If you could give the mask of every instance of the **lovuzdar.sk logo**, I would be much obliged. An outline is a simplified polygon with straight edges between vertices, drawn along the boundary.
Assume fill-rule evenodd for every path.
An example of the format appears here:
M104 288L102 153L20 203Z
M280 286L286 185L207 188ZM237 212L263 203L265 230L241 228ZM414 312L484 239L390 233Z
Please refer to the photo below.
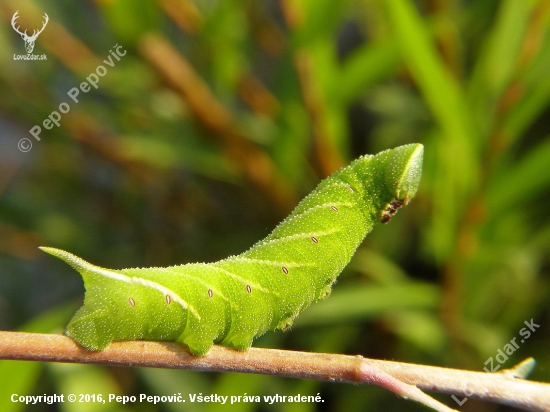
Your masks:
M19 25L17 25L17 20L19 17L19 11L16 11L13 16L11 23L14 30L19 34L20 34L25 43L25 48L27 52L27 55L14 55L14 60L45 60L47 55L36 55L32 54L35 44L36 40L45 28L49 20L48 14L44 13L44 21L42 27L38 30L33 30L33 35L28 35L26 30L22 32Z

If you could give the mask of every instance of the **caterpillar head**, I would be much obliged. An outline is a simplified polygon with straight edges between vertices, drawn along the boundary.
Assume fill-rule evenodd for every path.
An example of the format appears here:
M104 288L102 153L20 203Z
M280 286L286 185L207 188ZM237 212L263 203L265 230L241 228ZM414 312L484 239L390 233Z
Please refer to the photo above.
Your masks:
M423 144L409 144L385 151L373 156L365 156L354 162L351 166L362 180L365 199L365 203L373 205L372 210L376 211L378 220L383 223L387 223L399 208L408 204L415 195L418 189L422 173L423 151Z
M418 189L422 173L423 151L423 145L419 144L410 144L394 148L391 152L389 160L385 168L385 172L384 179L387 190L392 193L397 201L401 201L406 205L415 195Z
M390 151L390 155L385 166L383 179L385 188L391 199L383 208L379 218L382 223L388 223L393 215L402 207L407 205L416 194L420 181L422 172L423 152L423 145L419 144L411 144L396 148Z

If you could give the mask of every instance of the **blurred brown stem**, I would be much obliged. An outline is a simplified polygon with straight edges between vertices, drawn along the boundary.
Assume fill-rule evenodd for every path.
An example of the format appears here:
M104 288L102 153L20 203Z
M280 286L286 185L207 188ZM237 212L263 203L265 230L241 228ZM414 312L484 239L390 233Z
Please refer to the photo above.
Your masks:
M327 176L337 170L345 164L340 151L336 146L334 141L334 137L328 127L326 99L317 80L316 70L317 64L310 51L305 47L299 47L294 50L294 63L298 77L304 103L311 119L313 136L315 143L315 148L320 169L323 175ZM292 31L299 32L300 28L304 23L306 19L305 10L299 3L291 0L280 0L281 9L288 28Z
M214 346L206 356L192 356L181 344L164 342L136 341L113 342L106 350L95 352L85 350L69 338L61 335L1 331L0 336L0 359L79 363L183 369L190 369L200 371L241 372L350 383L381 383L375 378L366 378L366 370L374 367L402 382L427 390L455 395L456 400L460 401L475 398L516 407L531 411L550 411L550 384L526 381L512 377L522 374L513 372L490 373L463 371L437 367L371 359L356 356L288 351L272 349L253 348L243 353L220 346Z
M217 99L207 83L198 73L187 59L162 36L157 34L148 34L142 38L139 44L140 53L163 78L171 88L183 97L195 119L218 137L229 157L236 161L236 164L242 165L244 173L250 181L285 210L290 210L296 201L296 197L291 188L278 176L276 166L265 152L249 141L242 132L232 113Z

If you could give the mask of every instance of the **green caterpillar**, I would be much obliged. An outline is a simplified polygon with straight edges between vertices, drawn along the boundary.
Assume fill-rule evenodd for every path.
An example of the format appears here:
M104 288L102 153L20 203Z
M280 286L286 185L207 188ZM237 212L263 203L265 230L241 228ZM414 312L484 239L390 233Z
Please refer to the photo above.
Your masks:
M416 194L422 171L423 145L410 144L359 158L321 182L269 236L242 254L209 264L197 263L161 268L139 268L115 270L97 267L63 250L45 247L41 249L65 261L82 275L86 290L84 304L76 313L68 325L66 334L88 350L105 349L111 341L140 339L181 342L188 346L192 354L205 355L214 343L247 350L254 339L269 330L288 328L299 313L312 303L329 296L332 285L366 235L377 222L387 223L399 208L407 204Z

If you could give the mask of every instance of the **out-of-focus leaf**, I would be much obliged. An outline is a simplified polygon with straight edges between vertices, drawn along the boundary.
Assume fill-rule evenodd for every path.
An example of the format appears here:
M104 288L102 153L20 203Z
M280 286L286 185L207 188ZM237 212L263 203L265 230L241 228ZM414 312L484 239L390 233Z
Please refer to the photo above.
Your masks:
M48 372L54 376L56 384L56 392L60 394L65 394L66 398L69 394L74 394L76 397L74 402L70 402L66 399L64 403L59 403L60 410L64 412L106 412L128 411L130 406L113 400L109 401L109 395L118 396L122 395L122 392L118 385L106 368L94 365L50 363L47 366Z
M126 42L130 42L134 41L145 32L158 28L160 21L160 14L158 9L154 0L115 0L111 1L102 2L103 9L111 27L121 39Z
M379 286L365 284L338 286L327 300L317 303L309 308L300 315L293 325L297 326L304 326L329 324L370 318L381 315L389 311L409 308L414 309L435 310L439 303L440 297L438 288L426 283L408 282Z
M43 371L44 364L39 362L29 362L4 360L0 362L0 410L7 412L16 412L24 410L27 406L23 403L19 402L11 402L11 396L15 394L19 396L24 396L32 394L35 386L39 378ZM60 328L60 326L66 323L74 311L72 305L53 309L36 317L20 328L20 331L40 333L49 333Z
M518 163L509 166L498 175L487 193L487 200L488 206L492 215L498 216L500 211L514 206L532 201L550 189L550 173L548 173L548 167L550 156L550 139L547 139L522 157Z
M378 253L376 253L365 248L361 248L357 252L350 264L350 269L354 269L365 274L376 281L382 284L399 283L406 281L407 275L396 263L388 259L384 256Z
M541 112L549 107L548 101L550 97L550 79L543 77L533 87L528 93L526 97L521 101L510 115L505 120L504 128L507 143L513 143L519 138L521 133L541 114Z
M197 173L220 180L235 182L238 173L235 166L226 159L220 161L219 154L212 150L209 150L199 146L176 144L172 141L153 139L149 136L140 136L134 135L121 137L119 140L123 150L128 159L144 161L153 165L158 169L171 169L184 165Z
M398 44L402 52L405 62L413 75L436 119L443 131L446 143L454 145L460 144L465 146L459 151L469 155L471 130L468 121L465 101L458 83L442 60L426 25L416 11L411 1L405 0L396 0L387 3L390 19L395 31Z
M294 44L297 48L306 47L320 39L326 39L335 29L340 22L343 14L345 14L351 1L347 0L336 2L321 2L314 0L291 0L289 3L291 9L296 12L297 27L293 35L294 39Z
M229 398L230 400L232 396L241 396L241 401L235 402L232 406L228 400L228 404L232 411L239 412L251 412L257 409L258 404L253 402L246 402L242 401L242 397L246 395L261 396L262 402L264 394L269 396L273 395L272 391L275 379L268 376L256 376L248 374L243 374L237 373L235 374L227 374L220 377L213 388L213 392ZM216 404L211 404L204 408L205 412L216 412L220 410L220 406Z
M387 3L389 17L405 62L424 96L431 111L442 132L438 139L433 139L430 145L432 149L426 149L426 161L427 171L425 181L430 178L430 168L437 168L438 172L434 174L433 181L425 182L431 185L432 201L438 212L433 216L429 230L430 246L438 262L446 259L451 252L454 242L457 220L464 211L466 198L475 185L477 177L476 158L474 152L475 132L469 121L466 103L458 82L451 74L441 58L428 27L418 14L412 2L408 0L396 0ZM450 198L454 198L452 204L444 200Z
M166 409L172 412L202 412L204 409L204 405L197 403L193 403L189 402L189 394L207 393L210 388L209 375L198 373L194 371L141 368L137 372L142 378L149 388L148 394L160 396L167 396L175 394L181 394L186 403L181 403L171 402L166 404Z
M524 34L530 22L531 17L531 13L539 0L528 0L519 2L514 0L506 0L501 2L498 14L491 33L487 41L487 52L482 55L484 57L479 60L485 64L484 72L487 85L486 92L493 96L497 96L501 94L505 87L509 84L512 77L517 69L518 54L521 52L521 48L524 41Z
M239 1L230 0L218 3L206 22L202 35L205 42L211 50L209 68L212 72L213 87L222 100L229 102L234 98L234 92L239 79L248 71L247 49L246 45L249 39L249 25L246 19L245 9Z
M446 333L439 320L436 314L412 310L402 311L393 312L384 317L385 325L404 340L416 345L419 349L428 353L435 354L441 354L447 342Z
M546 24L541 29L542 43L537 55L533 57L533 62L525 70L518 80L525 94L510 111L504 120L503 130L505 131L505 143L512 144L517 141L531 124L540 116L542 111L548 108L550 96L550 80L546 75L550 70L550 12L548 9L545 15L541 16L544 20Z
M332 83L335 89L333 93L342 104L348 104L365 92L368 88L377 83L394 75L397 70L399 61L399 50L396 41L392 39L372 43L368 43L355 50L343 63L337 79Z
M503 137L506 144L512 143L524 127L539 113L550 90L540 69L547 57L548 40L545 34L549 16L548 10L540 0L520 2L508 0L500 3L496 20L486 38L482 41L483 47L475 66L468 86L471 115L486 137L491 137L490 130L496 125L491 123L502 108L502 102L511 97L514 89L526 94L526 98L520 100L504 118L504 128L507 132ZM525 46L526 39L540 36L544 44L539 50L539 55L534 57L535 63L531 66L521 67L526 64L531 64L531 58ZM532 74L536 71L540 72L533 78ZM540 28L541 33L536 33L536 28ZM533 20L539 20L536 25ZM525 69L526 75L521 74ZM542 71L547 72L547 67ZM509 96L504 96L507 91ZM541 22L546 21L546 25Z

